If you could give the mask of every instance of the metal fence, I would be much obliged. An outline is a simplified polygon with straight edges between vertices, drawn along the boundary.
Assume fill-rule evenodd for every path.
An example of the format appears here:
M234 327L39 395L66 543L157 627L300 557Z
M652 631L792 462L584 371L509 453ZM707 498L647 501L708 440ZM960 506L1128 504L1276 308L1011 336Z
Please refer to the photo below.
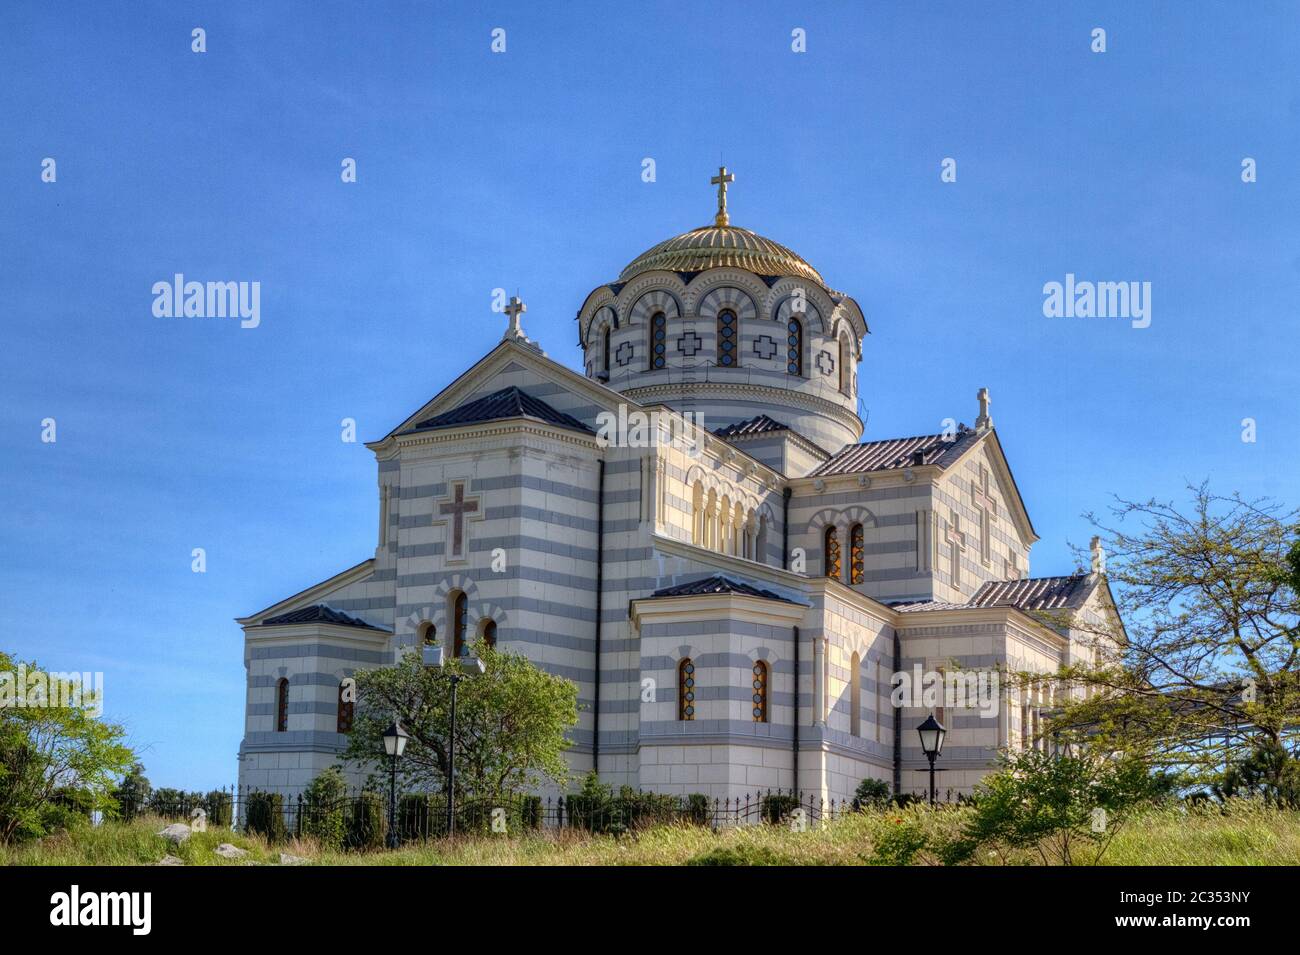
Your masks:
M853 800L828 800L800 792L781 790L760 791L724 800L701 795L679 796L624 789L610 796L579 794L547 798L515 795L501 798L458 798L454 808L456 834L517 834L526 832L571 830L615 835L663 825L693 825L717 830L763 824L813 827L860 809ZM378 847L388 841L390 803L386 792L351 792L329 800L313 800L302 795L233 788L204 793L157 792L143 802L122 801L121 817L129 819L146 812L167 819L194 822L201 817L205 827L260 834L274 841L295 837L310 837L354 848ZM395 816L396 840L404 843L440 838L448 834L446 798L442 792L398 794ZM894 798L894 805L925 801L923 792ZM944 802L953 802L953 793L947 792Z

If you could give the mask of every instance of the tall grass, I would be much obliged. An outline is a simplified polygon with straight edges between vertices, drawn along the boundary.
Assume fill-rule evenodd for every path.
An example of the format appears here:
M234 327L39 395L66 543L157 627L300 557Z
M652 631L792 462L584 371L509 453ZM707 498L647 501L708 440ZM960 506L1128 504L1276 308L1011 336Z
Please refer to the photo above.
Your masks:
M0 865L149 865L171 853L190 865L278 864L282 850L323 865L866 865L889 859L881 850L897 827L910 823L931 832L955 832L962 823L962 809L930 812L922 807L855 814L805 832L793 832L786 826L759 825L719 832L684 825L660 827L621 836L593 836L573 829L516 836L470 837L407 846L399 850L358 853L323 851L311 841L297 841L281 846L227 831L196 833L180 846L173 846L156 834L166 821L147 818L88 827L15 846L0 846ZM1217 807L1195 810L1177 808L1152 810L1122 826L1100 860L1105 865L1300 865L1300 814L1240 802L1223 811ZM981 850L973 865L1039 865L1037 853ZM244 860L226 860L213 852L224 841L249 852ZM915 858L915 864L936 864L924 851Z

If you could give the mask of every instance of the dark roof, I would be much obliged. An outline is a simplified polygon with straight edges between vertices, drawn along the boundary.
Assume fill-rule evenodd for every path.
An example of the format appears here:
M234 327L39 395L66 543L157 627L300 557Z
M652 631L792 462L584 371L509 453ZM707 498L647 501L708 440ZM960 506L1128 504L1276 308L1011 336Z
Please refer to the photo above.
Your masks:
M265 620L259 625L268 626L314 622L321 622L388 632L378 627L322 604L318 604L290 611Z
M923 465L935 465L946 467L962 455L980 436L982 432L960 429L951 441L943 434L928 435L868 442L846 447L811 472L813 477L901 468Z
M532 418L553 425L593 433L591 429L577 419L558 411L543 401L530 395L516 386L511 386L461 405L449 411L418 423L413 427L415 431L474 424L489 421L520 417Z
M1093 588L1096 578L1086 573L1069 576L1031 578L1003 581L990 581L983 584L966 603L954 603L939 601L896 602L890 604L891 608L903 612L914 612L938 610L958 610L997 607L1013 607L1020 610L1041 611L1077 609L1083 605Z
M792 603L796 602L770 591L764 590L722 575L716 575L705 579L660 589L653 593L651 597L671 597L722 594L737 594Z
M750 419L730 424L716 430L712 433L720 437L727 438L754 435L778 431L789 430L788 426L779 422L764 414L760 414Z
M1091 591L1095 578L1086 573L1069 576L1032 578L1004 581L991 581L982 585L971 598L968 605L976 607L1011 606L1027 610L1043 610L1076 609L1082 605Z

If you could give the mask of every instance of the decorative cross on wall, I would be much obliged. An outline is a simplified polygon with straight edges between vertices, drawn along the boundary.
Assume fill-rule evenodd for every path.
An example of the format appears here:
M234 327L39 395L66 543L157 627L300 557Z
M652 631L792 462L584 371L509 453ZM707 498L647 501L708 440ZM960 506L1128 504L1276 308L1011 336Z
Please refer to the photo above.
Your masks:
M680 336L677 341L678 352L684 354L691 358L699 351L703 344L702 340L691 330Z
M835 367L835 358L827 351L823 350L818 353L815 363L816 367L825 375L831 375Z
M756 355L765 360L770 360L775 356L778 349L776 341L769 336L765 335L760 335L753 342L753 350Z
M956 587L960 586L960 569L961 555L965 548L965 535L960 529L960 516L954 513L945 530L944 540L949 544L950 552L950 574L952 586Z
M631 362L634 356L634 345L630 342L624 340L615 351L615 360L619 366L625 366Z
M991 559L991 523L997 520L998 512L997 502L990 495L990 487L989 472L982 465L979 470L979 483L972 482L972 501L979 512L980 528L980 548L982 561L986 563Z
M457 482L454 486L453 498L444 503L439 503L439 514L452 516L446 559L465 559L467 550L467 538L465 522L465 515L479 512L479 498L467 499L465 495L466 482Z

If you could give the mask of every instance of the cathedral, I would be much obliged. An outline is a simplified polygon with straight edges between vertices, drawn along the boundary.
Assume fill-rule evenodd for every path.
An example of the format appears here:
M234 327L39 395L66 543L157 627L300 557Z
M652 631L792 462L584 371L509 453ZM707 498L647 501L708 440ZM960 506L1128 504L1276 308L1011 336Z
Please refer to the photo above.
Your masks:
M480 638L577 684L581 715L568 754L574 776L595 769L605 782L653 791L730 798L780 788L830 800L849 798L863 778L883 779L895 792L921 792L929 783L916 726L932 714L946 727L940 789L967 793L993 765L1000 749L1040 745L1051 692L1014 690L996 676L1005 669L1045 672L1096 658L1095 627L1119 625L1096 542L1090 572L1061 577L1030 577L1030 550L1037 538L993 423L987 389L972 390L974 420L937 433L863 441L858 370L869 328L857 302L789 248L730 223L726 201L732 175L722 168L714 221L654 245L588 294L575 316L582 373L549 358L523 331L524 303L511 298L502 342L369 447L377 462L378 539L372 557L238 622L244 628L247 699L239 784L293 794L340 757L351 716L340 687L358 669L388 665L412 648L437 644L458 655Z

